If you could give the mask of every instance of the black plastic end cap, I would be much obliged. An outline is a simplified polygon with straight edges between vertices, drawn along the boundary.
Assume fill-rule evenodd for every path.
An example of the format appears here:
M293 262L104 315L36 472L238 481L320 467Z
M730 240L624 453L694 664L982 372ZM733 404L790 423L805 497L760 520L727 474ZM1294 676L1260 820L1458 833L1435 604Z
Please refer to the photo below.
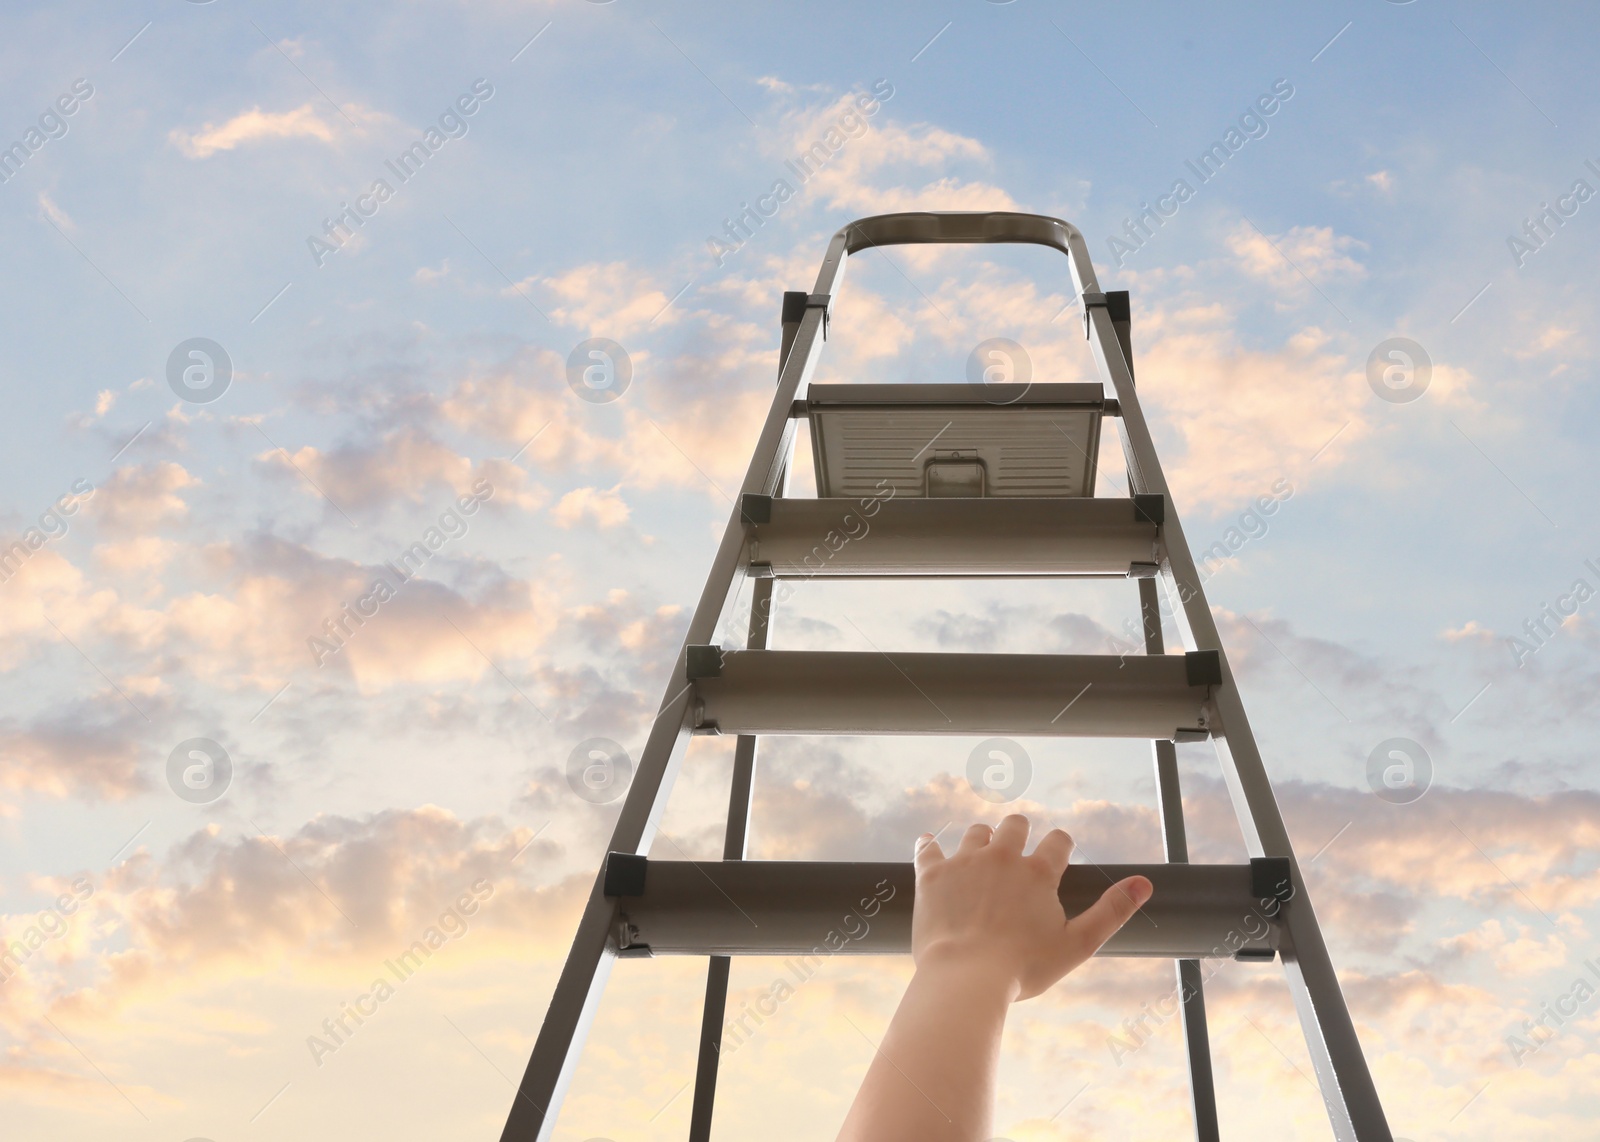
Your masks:
M781 319L782 324L798 324L803 320L807 306L808 294L802 291L786 291L783 295Z
M1189 651L1185 655L1186 678L1188 686L1204 686L1219 685L1222 681L1221 659L1219 651L1214 650Z
M644 895L648 864L648 857L641 855L612 851L607 854L604 864L603 879L603 894L608 897L638 897Z
M1107 291L1105 297L1108 314L1113 322L1131 322L1130 296L1128 291Z
M692 645L687 648L687 661L686 668L687 680L691 682L702 678L717 677L721 675L723 662L723 652L721 646L709 645Z
M741 521L745 525L758 525L770 523L773 497L754 493L742 493L740 504Z
M1259 857L1250 859L1251 883L1251 896L1259 900L1275 899L1283 903L1292 897L1293 891L1289 857Z
M1160 493L1136 493L1132 496L1135 512L1135 521L1146 522L1159 526L1164 523L1165 513L1165 496Z
M1276 951L1271 948L1254 948L1246 947L1238 950L1233 957L1237 962L1247 962L1270 963L1276 959Z

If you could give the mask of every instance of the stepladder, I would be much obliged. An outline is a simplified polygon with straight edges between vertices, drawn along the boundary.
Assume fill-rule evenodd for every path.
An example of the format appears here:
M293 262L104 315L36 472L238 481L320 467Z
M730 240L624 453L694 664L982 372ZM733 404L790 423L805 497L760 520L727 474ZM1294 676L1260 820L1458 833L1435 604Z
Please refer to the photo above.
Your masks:
M1059 898L1068 917L1088 907L1107 883L1138 872L1154 883L1149 924L1124 926L1099 955L1170 958L1175 966L1195 1138L1220 1139L1201 962L1222 957L1281 962L1334 1136L1340 1142L1393 1141L1135 389L1128 294L1102 291L1081 232L1061 219L1012 212L909 212L861 218L834 234L811 292L783 295L778 384L748 467L503 1129L502 1142L543 1142L552 1132L616 958L689 954L708 961L688 1138L711 1139L732 956L807 954L832 917L870 906L874 923L850 947L857 954L908 953L915 883L910 863L746 860L759 739L775 734L1130 738L1150 741L1166 861L1133 865L1073 865L1062 879ZM848 256L877 246L1022 242L1065 253L1098 383L813 384ZM769 648L775 583L822 576L891 579L929 577L1123 578L1133 580L1143 621L1143 654L880 653ZM659 860L646 856L692 735L712 733L736 738L722 861ZM1190 864L1175 743L1211 742L1246 845L1246 859L1234 864ZM1115 420L1128 473L1128 497L1093 495L1102 424ZM817 496L786 496L799 422L808 424ZM872 544L829 539L854 516L871 515ZM746 632L735 647L717 639L730 628ZM1163 616L1182 646L1168 649Z

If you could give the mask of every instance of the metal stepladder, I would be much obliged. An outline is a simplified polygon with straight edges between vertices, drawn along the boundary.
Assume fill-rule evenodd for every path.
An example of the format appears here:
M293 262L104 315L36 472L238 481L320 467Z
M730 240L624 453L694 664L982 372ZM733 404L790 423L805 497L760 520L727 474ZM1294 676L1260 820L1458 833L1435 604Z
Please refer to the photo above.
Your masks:
M709 1140L731 956L808 954L877 885L894 889L849 953L908 953L914 877L910 863L744 861L758 735L863 733L1128 737L1151 740L1167 863L1069 867L1060 892L1068 916L1088 907L1107 883L1138 872L1156 885L1145 926L1133 920L1099 954L1175 959L1197 1140L1219 1139L1199 960L1220 957L1282 961L1336 1140L1393 1142L1133 387L1127 294L1101 292L1082 233L1059 219L1016 213L919 212L874 216L847 225L832 238L812 293L784 295L778 388L645 747L503 1131L502 1142L548 1140L616 956L680 954L710 957L689 1140ZM1101 385L809 385L848 254L893 243L1038 243L1067 255ZM1077 655L809 652L766 650L774 581L820 575L906 577L1099 576L1138 580L1145 655ZM648 850L692 733L737 734L723 861L647 860ZM1174 741L1212 741L1251 857L1247 864L1189 865ZM1132 499L1093 497L1094 460L1102 416L1119 419ZM797 418L811 419L819 498L784 498ZM747 648L725 651L711 642L732 617L745 580L752 582ZM1186 654L1166 654L1155 582L1160 579ZM870 539L837 542L851 515L872 514ZM913 457L930 423L946 436Z

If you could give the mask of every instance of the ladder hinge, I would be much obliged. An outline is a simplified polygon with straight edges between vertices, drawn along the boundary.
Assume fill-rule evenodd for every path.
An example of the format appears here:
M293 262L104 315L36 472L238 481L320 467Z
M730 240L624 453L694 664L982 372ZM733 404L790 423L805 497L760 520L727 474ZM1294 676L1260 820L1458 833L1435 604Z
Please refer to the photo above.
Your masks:
M1222 682L1221 659L1220 652L1216 650L1189 651L1185 655L1186 680L1189 686L1207 686L1218 685Z
M1092 328L1090 310L1094 307L1108 307L1107 295L1102 292L1086 292L1081 295L1083 310L1083 321L1086 339L1090 336Z
M786 325L791 324L797 324L803 319L808 303L808 294L802 291L785 291L783 295L781 315L781 323Z
M1133 497L1135 520L1139 522L1147 522L1159 526L1165 523L1165 496L1160 493L1135 493Z
M603 894L608 897L637 897L644 895L649 859L643 855L612 851L606 854L603 871Z
M1120 401L1116 398L1104 398L1102 405L1102 411L1104 416L1111 417L1121 417Z
M691 645L686 648L686 679L691 682L704 678L719 677L722 671L723 653L721 646L709 645Z
M740 506L741 523L747 526L770 523L773 497L755 493L745 493L741 495Z
M801 322L807 310L819 307L822 311L822 325L823 339L827 340L831 308L831 294L808 294L795 291L786 291L783 296L783 302L781 320L784 325Z
M805 309L822 309L822 341L827 341L827 320L830 310L834 309L834 294L826 293L807 293L805 299Z
M809 414L809 409L808 402L803 399L797 399L792 402L788 416L791 419L805 419Z
M1261 901L1275 900L1284 905L1294 896L1289 857L1258 857L1250 859L1251 895Z
M614 936L616 947L616 955L620 958L648 958L654 954L648 944L638 942L639 930L637 926L631 923L625 915L619 915L614 925Z

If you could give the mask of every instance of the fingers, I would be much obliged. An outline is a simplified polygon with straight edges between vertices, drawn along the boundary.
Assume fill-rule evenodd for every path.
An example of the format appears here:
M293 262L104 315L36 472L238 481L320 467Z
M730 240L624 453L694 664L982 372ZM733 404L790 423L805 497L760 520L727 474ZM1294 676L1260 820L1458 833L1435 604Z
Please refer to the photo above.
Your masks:
M1024 814L1010 814L1004 818L994 834L992 843L996 848L1006 850L1016 855L1020 855L1026 843L1030 829L1030 822Z
M929 833L923 833L917 839L914 849L914 867L919 871L943 861L944 855L935 838L935 834Z
M981 823L975 823L966 830L958 846L957 853L969 853L986 846L991 842L994 832L991 826Z
M1081 941L1088 945L1087 953L1092 955L1148 901L1153 893L1153 884L1144 876L1132 876L1110 886L1090 908L1068 922L1066 926L1075 941Z
M1073 838L1062 829L1053 829L1040 839L1034 851L1034 856L1043 859L1058 878L1065 872L1075 845Z

